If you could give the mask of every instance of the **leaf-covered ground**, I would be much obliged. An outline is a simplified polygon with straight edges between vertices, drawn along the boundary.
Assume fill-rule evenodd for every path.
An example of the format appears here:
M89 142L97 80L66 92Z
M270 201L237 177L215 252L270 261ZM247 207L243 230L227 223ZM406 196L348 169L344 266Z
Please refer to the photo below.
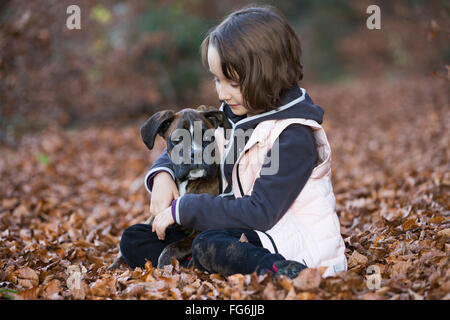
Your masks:
M318 269L305 270L295 280L252 275L234 275L227 278L183 268L176 263L161 270L147 264L145 269L131 269L124 265L113 271L104 270L117 254L121 232L128 226L146 220L150 199L142 184L143 178L155 155L148 152L140 139L138 127L94 127L70 130L49 129L46 133L25 135L16 151L1 147L0 169L0 298L7 299L308 299L450 299L449 239L450 235L449 206L450 172L449 154L450 136L450 112L447 80L431 78L367 80L347 84L306 88L316 103L325 108L325 126L333 151L333 181L342 233L346 244L349 270L323 280Z

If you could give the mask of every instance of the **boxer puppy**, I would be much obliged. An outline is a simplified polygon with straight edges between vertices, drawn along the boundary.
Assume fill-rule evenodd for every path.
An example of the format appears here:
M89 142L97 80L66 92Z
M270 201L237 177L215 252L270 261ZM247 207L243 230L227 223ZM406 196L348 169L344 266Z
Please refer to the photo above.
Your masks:
M157 133L165 139L168 153L173 164L175 179L180 195L187 193L206 193L219 196L220 190L220 169L218 161L211 161L212 159L204 156L205 148L211 150L210 155L215 156L214 152L215 148L214 129L220 126L229 130L231 126L223 112L213 108L202 105L196 109L186 108L176 112L169 110L157 112L146 121L140 129L142 138L148 149L152 150ZM176 225L177 230L186 233L187 237L167 246L162 252L158 260L158 268L171 263L173 258L181 261L191 255L191 245L198 232ZM118 267L123 260L120 251L115 260L107 269L108 270ZM151 225L153 221L153 216L144 222Z

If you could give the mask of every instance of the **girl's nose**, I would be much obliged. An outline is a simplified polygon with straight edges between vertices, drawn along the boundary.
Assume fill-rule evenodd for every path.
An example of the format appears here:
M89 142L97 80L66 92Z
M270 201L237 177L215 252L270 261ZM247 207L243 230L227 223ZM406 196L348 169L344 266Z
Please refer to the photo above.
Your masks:
M219 100L230 100L231 97L227 90L226 90L222 87L219 86L217 89L217 93L218 93Z

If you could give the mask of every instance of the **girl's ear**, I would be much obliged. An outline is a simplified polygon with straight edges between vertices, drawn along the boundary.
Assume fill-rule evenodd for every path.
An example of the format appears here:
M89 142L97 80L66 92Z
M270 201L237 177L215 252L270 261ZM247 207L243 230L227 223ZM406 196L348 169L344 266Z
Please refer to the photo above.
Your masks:
M204 116L214 127L215 128L222 127L225 129L231 129L232 127L227 118L226 114L222 111L216 109L216 110L207 111L203 111L199 113Z
M141 126L140 131L142 139L145 144L150 150L153 148L155 139L157 134L163 137L171 124L175 117L175 113L171 110L162 111L158 112L153 115Z

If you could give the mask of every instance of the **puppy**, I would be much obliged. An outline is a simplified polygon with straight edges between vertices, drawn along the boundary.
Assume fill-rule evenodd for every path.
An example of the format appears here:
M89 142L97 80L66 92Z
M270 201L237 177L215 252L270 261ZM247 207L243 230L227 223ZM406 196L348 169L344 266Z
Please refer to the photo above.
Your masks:
M144 123L140 130L143 141L150 151L153 147L156 135L159 135L165 139L168 153L173 163L175 179L180 195L187 193L206 193L219 196L221 186L220 169L218 161L212 161L203 157L205 149L215 150L214 130L220 126L226 129L231 128L226 116L222 111L202 105L196 109L186 108L176 112L169 110L157 112ZM158 259L158 268L171 263L173 258L183 262L191 253L191 245L198 232L176 225L177 230L184 232L186 237L165 247ZM115 260L107 269L108 270L118 267L123 260L120 251ZM153 216L143 222L151 225L153 221ZM215 156L213 150L210 155ZM179 159L181 154L184 159ZM201 136L194 136L200 134Z

